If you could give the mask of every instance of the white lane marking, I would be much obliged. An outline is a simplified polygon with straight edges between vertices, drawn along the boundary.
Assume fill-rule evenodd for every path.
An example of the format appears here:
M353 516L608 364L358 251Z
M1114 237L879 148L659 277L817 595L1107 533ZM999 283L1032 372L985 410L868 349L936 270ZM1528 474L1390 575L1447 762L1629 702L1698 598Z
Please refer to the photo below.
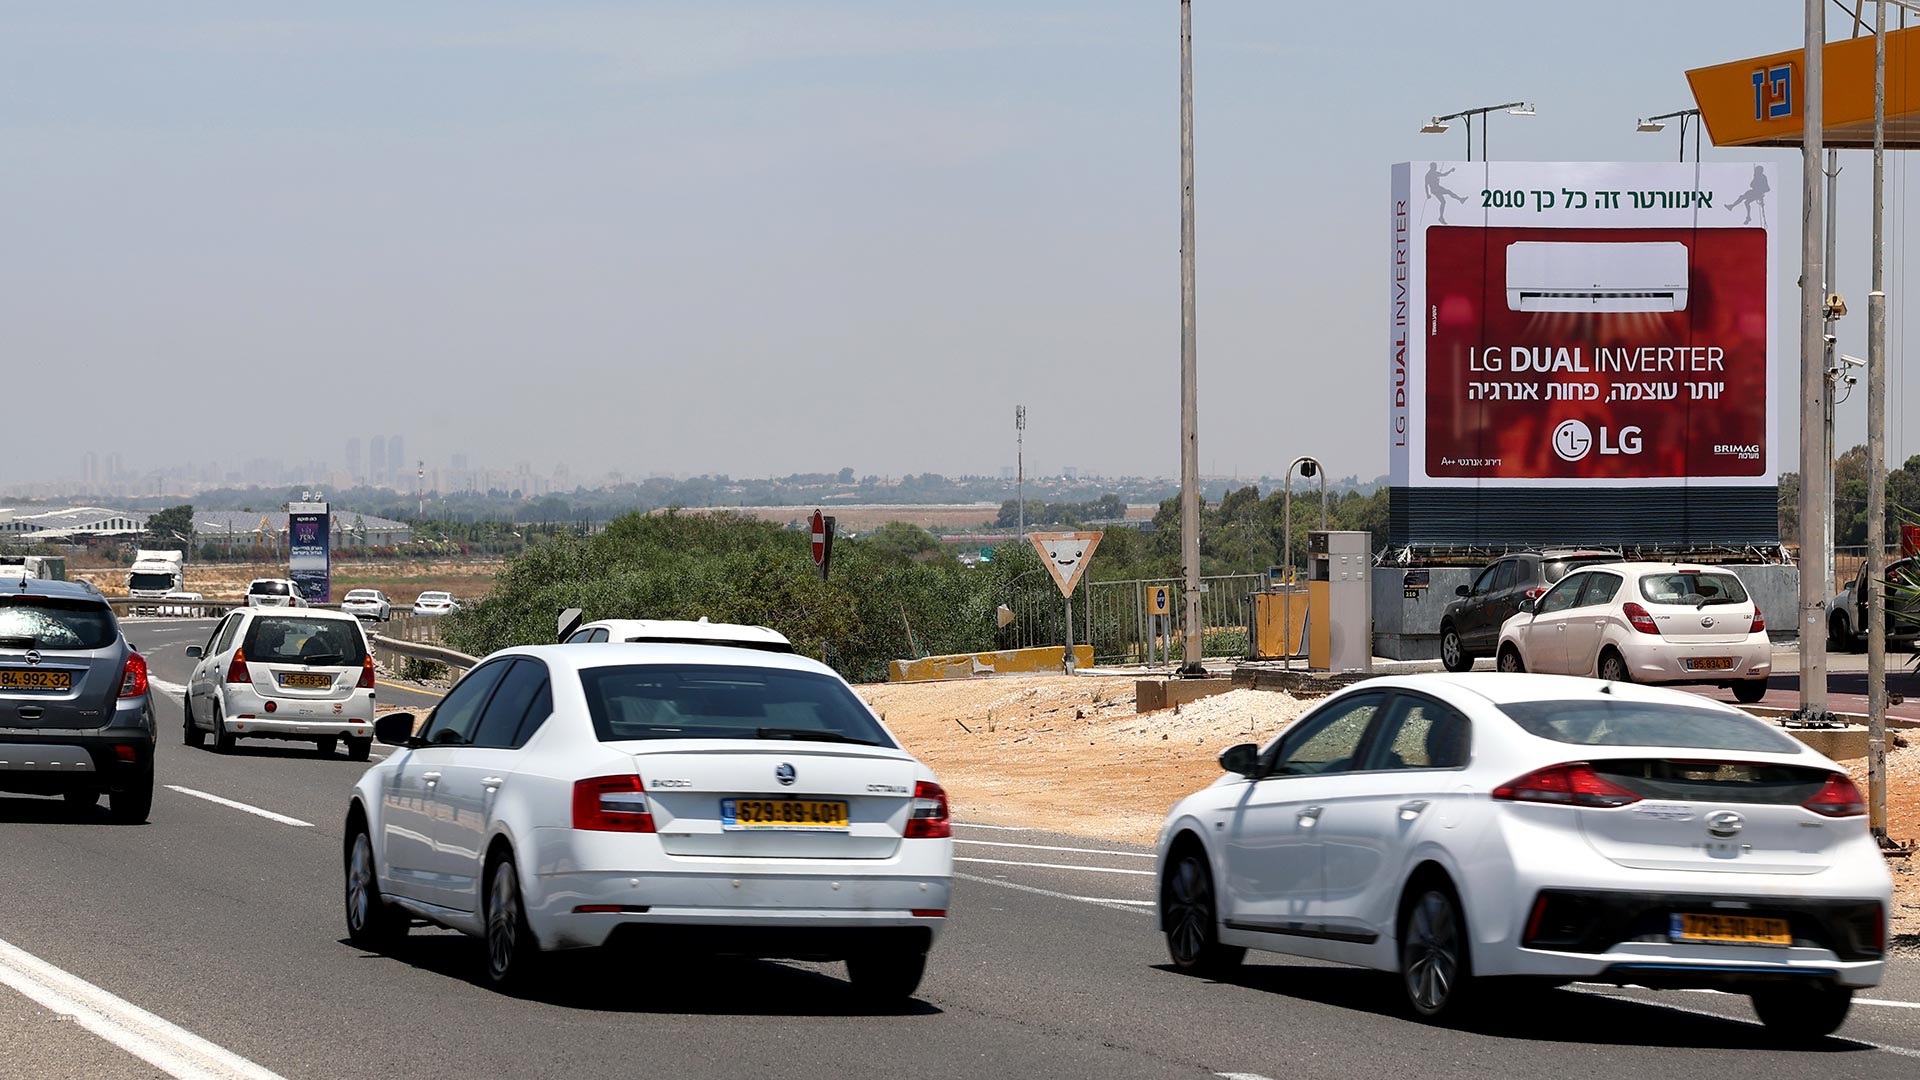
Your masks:
M1147 876L1153 876L1153 871L1060 864L1043 863L956 856L954 861L959 862L1001 865L1101 873Z
M1920 1009L1920 1002L1912 1002L1881 999L1873 999L1854 997L1853 1004L1860 1005L1914 1009Z
M254 806L190 788L174 785L165 785L169 790L208 801L262 817L274 821L296 827L313 827L312 823L283 815Z
M954 843L982 846L1080 853L1084 854L1154 859L1155 854L1112 850L1089 849L1067 846L1058 846L990 841L955 839Z
M1566 987L1572 992L1638 1004L1643 1006L1663 1009L1760 1028L1765 1027L1759 1022L1704 1009L1699 1009L1615 993L1606 993L1579 985ZM1884 1044L1836 1033L1828 1038L1871 1048L1906 1057L1920 1058L1920 1049Z
M101 1038L179 1080L285 1080L276 1074L0 939L0 982L61 1017L69 1018Z
M1852 1004L1885 1007L1920 1009L1920 1002L1914 1002L1856 997L1852 999ZM1706 988L1684 988L1673 992L1735 997L1745 996L1721 990ZM1612 984L1590 983L1579 983L1578 986L1602 989L1620 989L1627 988L1645 990L1651 989L1634 983L1629 987L1617 987Z
M159 689L164 692L184 697L188 688L184 685L157 678L150 673L148 681L151 687Z
M1148 913L1142 909L1152 906L1154 902L1080 896L994 878L955 872L954 877L958 879L1001 887L1046 897L1084 903L1136 914Z
M1226 1080L1271 1080L1262 1074L1245 1072L1217 1072L1212 1075Z
M961 822L952 822L955 827L983 829L1001 831L1014 831L1018 832L1031 831L1039 831L1031 828Z

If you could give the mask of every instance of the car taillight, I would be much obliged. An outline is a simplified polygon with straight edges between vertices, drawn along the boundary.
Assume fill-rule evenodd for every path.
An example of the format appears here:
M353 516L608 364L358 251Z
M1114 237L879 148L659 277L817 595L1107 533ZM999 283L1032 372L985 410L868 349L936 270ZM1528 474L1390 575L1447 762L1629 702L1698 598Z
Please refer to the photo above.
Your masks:
M1831 773L1827 778L1821 790L1802 804L1805 808L1821 815L1834 818L1860 816L1866 814L1866 806L1860 791L1850 778L1841 773Z
M371 689L375 687L375 667L372 659L369 654L363 658L362 671L356 687Z
M1640 796L1605 779L1586 763L1568 763L1540 769L1495 788L1491 794L1495 800L1542 802L1588 807L1618 807L1640 801Z
M1760 609L1756 605L1753 612L1749 633L1757 633L1765 631L1766 627L1766 623L1763 615Z
M129 652L123 671L122 685L120 691L120 697L137 697L147 694L149 688L148 665L143 656L136 652Z
M226 672L225 681L229 683L251 683L251 678L243 650L237 650Z
M1659 634L1659 630L1650 613L1642 606L1636 602L1628 601L1622 605L1622 611L1630 625L1633 629L1641 633L1655 635Z
M904 833L904 838L946 838L952 835L948 799L942 787L936 783L917 780L909 816Z
M637 775L625 774L578 780L573 787L572 827L577 830L643 833L654 833L655 828L642 781Z

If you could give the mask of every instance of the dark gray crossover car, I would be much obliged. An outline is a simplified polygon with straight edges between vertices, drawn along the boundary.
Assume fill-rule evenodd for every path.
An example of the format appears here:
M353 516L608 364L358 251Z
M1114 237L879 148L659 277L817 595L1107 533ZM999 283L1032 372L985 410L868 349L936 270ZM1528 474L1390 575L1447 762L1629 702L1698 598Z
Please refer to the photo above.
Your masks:
M146 661L126 640L108 603L87 584L26 578L0 584L0 791L62 795L76 805L92 806L106 793L113 819L132 824L146 820L152 803L155 735Z

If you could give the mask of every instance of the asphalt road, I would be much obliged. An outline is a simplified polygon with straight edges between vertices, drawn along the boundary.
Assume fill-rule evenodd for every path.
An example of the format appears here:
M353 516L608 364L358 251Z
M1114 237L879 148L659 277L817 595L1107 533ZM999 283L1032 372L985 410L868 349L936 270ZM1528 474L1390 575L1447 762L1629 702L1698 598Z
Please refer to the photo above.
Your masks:
M1023 829L958 827L959 883L950 930L937 946L917 1005L900 1015L860 1015L833 966L593 955L576 958L550 989L524 1000L486 988L477 943L450 933L419 931L394 956L368 954L343 942L340 857L343 798L362 766L279 744L244 744L230 757L181 745L178 696L160 693L159 789L149 824L116 828L98 810L76 815L58 800L0 796L0 1077L510 1077L557 1076L1094 1078L1244 1076L1265 1077L1659 1075L1663 1080L1792 1077L1839 1069L1851 1077L1913 1077L1920 1057L1920 956L1896 959L1889 983L1858 1006L1840 1035L1811 1050L1772 1049L1741 997L1578 988L1542 993L1536 1007L1452 1031L1406 1020L1386 976L1275 958L1256 958L1230 983L1172 974L1146 911L1152 863L1144 850ZM209 623L129 623L161 686L185 683L184 646L204 639Z

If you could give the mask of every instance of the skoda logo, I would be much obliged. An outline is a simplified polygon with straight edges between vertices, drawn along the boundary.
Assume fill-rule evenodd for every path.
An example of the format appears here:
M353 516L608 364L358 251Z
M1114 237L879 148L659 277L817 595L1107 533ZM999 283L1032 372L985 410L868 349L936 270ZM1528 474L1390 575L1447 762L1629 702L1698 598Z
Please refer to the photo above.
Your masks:
M775 768L775 776L778 782L786 787L794 784L798 776L794 766L789 763L782 763Z
M1743 829L1743 818L1739 813L1728 810L1719 810L1708 814L1705 819L1710 833L1716 837L1727 838L1737 834Z
M29 649L24 654L24 659L27 664L32 665L37 665L41 663L42 656L36 649Z
M1700 625L1704 628L1710 628L1715 625L1716 620L1711 616L1703 616L1700 621Z

